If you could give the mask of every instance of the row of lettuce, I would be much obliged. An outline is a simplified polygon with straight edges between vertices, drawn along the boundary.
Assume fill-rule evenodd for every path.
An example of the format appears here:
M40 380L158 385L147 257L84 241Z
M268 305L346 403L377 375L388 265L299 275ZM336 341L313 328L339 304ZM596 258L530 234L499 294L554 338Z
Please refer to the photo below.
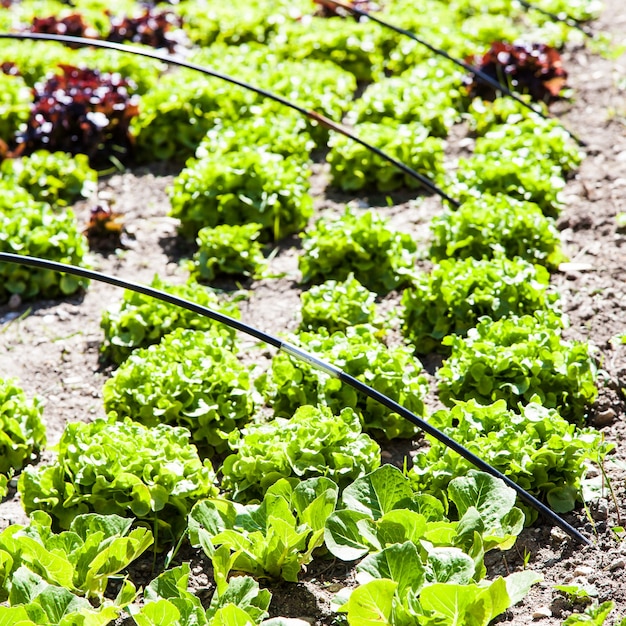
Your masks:
M303 285L300 329L289 341L338 366L422 416L561 512L574 509L588 462L600 462L610 448L598 432L583 425L598 392L592 346L562 339L565 322L548 275L564 260L555 223L566 178L583 157L563 129L506 100L468 102L446 64L427 59L418 45L370 40L374 24L332 20L310 31L306 21L266 20L269 6L260 1L236 15L238 41L228 39L228 8L218 9L219 34L207 28L206 13L187 0L179 8L210 46L193 57L300 99L337 119L346 112L360 134L435 180L463 203L433 220L428 254L433 268L425 273L414 269L424 252L377 211L347 209L342 216L323 216L307 229L314 208L308 180L311 150L328 144L331 184L345 190L393 190L414 182L355 145L236 89L187 74L165 74L127 57L85 51L33 53L38 44L22 44L21 76L0 79L32 83L67 54L92 56L101 68L124 72L140 86L143 113L134 121L138 153L166 159L189 159L168 192L181 236L196 242L198 251L188 262L189 284L173 287L155 278L153 285L238 317L236 305L202 285L222 276L264 276L266 244L303 232L300 267ZM271 595L250 578L295 580L312 558L326 554L357 564L358 588L337 602L352 626L378 620L390 624L487 623L523 597L538 576L531 571L487 581L483 555L490 549L509 549L533 511L516 509L514 493L432 439L406 472L381 464L380 441L418 434L412 425L309 366L279 352L262 375L242 364L233 331L131 292L102 317L104 355L118 366L102 392L109 420L66 425L54 463L23 468L46 443L39 401L28 402L14 380L2 382L3 449L0 485L5 491L12 472L22 470L17 485L31 525L10 527L0 535L1 619L27 624L107 624L125 611L139 624L266 624ZM1 250L83 264L87 247L68 204L92 191L97 175L80 156L40 153L4 163ZM110 581L153 544L172 551L184 535L212 561L216 591L208 609L187 589L189 566L167 570L139 594L126 578L112 600ZM2 264L0 299L56 297L88 286L77 278ZM472 3L429 3L428 12L400 4L388 15L414 29L428 17L432 34L461 55L468 41L449 33L444 14L467 15ZM459 121L467 124L474 138L471 155L444 172L445 136ZM435 382L445 409L426 416L428 380L417 357L436 351L445 356ZM495 3L466 34L519 28L526 21L496 16ZM401 307L392 317L379 314L378 297L402 289ZM392 346L388 328L398 324L405 343ZM352 101L358 80L374 80L359 100Z

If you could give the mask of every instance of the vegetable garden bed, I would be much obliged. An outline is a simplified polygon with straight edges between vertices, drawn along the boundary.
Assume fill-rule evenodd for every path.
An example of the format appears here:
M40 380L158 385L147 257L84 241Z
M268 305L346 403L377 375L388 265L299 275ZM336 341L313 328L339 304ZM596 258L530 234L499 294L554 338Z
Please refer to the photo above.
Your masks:
M213 79L187 74L188 83L198 81L196 111L211 112L187 128L179 116L189 114L181 103L159 109L164 94L176 88L176 72L157 82L147 68L158 65L149 60L132 69L143 92L137 104L156 107L155 117L137 117L136 156L146 164L100 176L95 192L89 173L84 180L71 179L73 190L84 184L86 200L66 200L64 186L22 176L24 186L57 211L72 202L81 229L87 227L94 206L111 207L125 230L122 246L92 252L86 259L95 269L148 284L157 273L163 282L183 285L191 274L229 293L244 321L272 334L301 333L296 341L425 416L451 435L478 442L477 421L503 436L506 422L528 421L526 435L507 444L521 455L496 466L554 506L566 510L565 519L592 540L589 548L538 519L515 539L518 512L499 520L495 538L483 532L481 546L513 545L509 551L490 550L482 577L480 550L457 540L472 558L453 553L452 583L463 580L469 564L476 579L533 581L531 570L542 576L519 603L506 610L491 609L502 623L554 625L610 600L615 605L605 623L616 624L626 616L624 388L626 388L626 62L624 56L609 59L569 41L563 54L572 100L550 106L566 126L587 142L585 157L579 165L574 142L548 129L538 132L553 141L542 147L545 162L555 152L563 171L572 170L559 197L546 181L558 184L560 173L517 166L531 197L523 199L519 191L501 205L471 199L471 185L483 157L473 151L491 154L480 178L489 189L511 174L505 158L493 167L495 149L518 139L500 135L476 140L477 112L455 119L460 104L454 66L447 66L452 78L439 78L450 92L413 95L429 131L411 125L410 110L394 109L402 127L379 114L386 107L381 51L365 46L341 57L342 28L356 32L365 26L338 18L328 20L333 56L347 71L339 75L323 63L304 22L293 25L302 49L291 51L291 68L301 100L337 118L343 110L364 138L383 142L398 157L461 198L478 227L469 245L467 224L445 221L442 200L424 194L345 139L332 136L329 149L322 129L256 104L259 117L239 121L245 136L276 150L268 156L240 145L236 125L226 119L252 105L248 93L235 97ZM180 330L146 353L129 351L139 332L127 319L126 335L114 335L118 320L114 311L101 328L102 313L121 301L121 291L94 281L87 290L61 299L15 297L0 307L0 378L16 377L27 398L41 397L47 442L20 487L21 499L12 481L0 506L0 530L29 523L21 502L31 511L46 510L60 526L85 537L85 526L71 520L107 501L107 512L139 518L155 533L162 552L145 552L123 570L137 587L148 586L165 567L166 555L187 522L186 514L200 500L214 496L213 469L188 457L181 432L170 440L168 427L153 432L157 422L200 426L191 437L216 470L224 460L222 485L241 503L262 498L274 480L289 472L282 454L302 470L303 479L312 466L329 467L328 477L347 493L337 501L357 510L332 514L325 540L331 554L319 550L323 539L316 516L328 515L337 487L316 478L296 491L282 483L269 489L274 507L284 512L283 500L300 503L293 514L307 526L307 547L279 564L271 554L252 564L241 556L232 569L252 574L271 592L270 615L338 625L346 618L334 611L332 598L361 584L348 614L351 624L366 623L358 605L369 589L381 612L394 590L387 580L364 586L365 578L381 575L380 555L413 563L412 583L419 584L419 557L409 543L395 543L363 497L366 487L349 487L357 476L374 470L373 458L410 471L415 486L444 500L446 493L461 517L465 509L459 492L470 488L449 483L456 472L465 472L451 456L434 446L430 456L424 454L425 441L411 425L243 335L238 338L238 360L232 355L233 335L221 329L200 340ZM216 588L223 595L225 580L217 563L234 543L234 508L209 504L193 509L191 544L184 542L169 566L191 565L190 588L207 608ZM118 446L116 462L171 484L146 500L137 486L127 509L121 496L95 489L65 493L63 506L51 486L58 452L77 484L101 462L100 450ZM502 242L506 259L498 255L486 264L481 282L497 274L497 292L505 303L464 295L465 261L490 237L489 212L498 207L502 231L513 233ZM514 343L502 359L517 359L520 349L528 362L546 349L555 363L564 354L565 375L552 377L539 368L526 375L530 387L506 378L507 367L489 356L495 345ZM543 460L533 459L531 474L511 467L522 460L521 448L540 431L558 439L563 462L542 471ZM593 31L611 34L618 45L626 29L626 13L618 0L607 0ZM584 508L577 496L584 443L599 449L600 433L614 446L601 469L591 468L583 482ZM526 315L515 332L542 327L520 348L521 339L505 321L481 322L466 340L441 340L449 332L464 334L484 316ZM98 605L106 587L106 575L62 586ZM425 575L431 584L422 601L432 611L443 579L432 578L445 558L430 554ZM262 204L247 214L229 195L247 172L252 205L261 188ZM199 328L200 320L186 316L176 323L161 313L147 320L152 335L147 343L156 343L164 332L159 323ZM237 31L258 37L262 26L233 15L232 32L223 26L223 41L237 45ZM196 46L210 35L198 28L191 1L179 5ZM389 52L388 73L416 60L414 47ZM155 583L134 602L137 607L164 597L173 580ZM149 543L143 530L134 530L125 543L129 561ZM304 79L317 82L308 91L298 82L298 55L315 57ZM274 409L279 428L251 427L235 446L237 430L254 420L269 420ZM404 493L405 483L389 468L382 470L382 488ZM128 603L133 593L118 581L110 582L105 597ZM454 276L451 302L432 296L434 283ZM348 546L337 538L359 516L359 529L370 528ZM242 583L254 598L247 615L261 616L267 597ZM207 553L206 527L221 525L212 562ZM483 414L469 401L448 412L461 393L484 404L499 401ZM293 442L306 442L308 450L324 433L326 449L300 458L301 451ZM119 418L115 432L88 425L111 412ZM270 89L284 89L278 70L257 81ZM235 59L224 64L253 83L256 75ZM141 623L174 623L167 613L145 613ZM593 385L584 342L592 342L593 361L600 365ZM254 512L239 510L239 521L250 530L259 522ZM29 199L5 194L7 215ZM376 81L350 105L357 81ZM160 497L167 513L161 523L150 506ZM159 363L178 354L176 370L159 371ZM183 421L170 398L192 406ZM200 144L196 159L182 168L191 144ZM325 507L304 513L313 492ZM272 53L289 56L285 42L279 35ZM429 79L424 65L409 76L417 83ZM330 409L299 409L319 397ZM168 140L167 130L189 131L182 141ZM535 229L530 233L514 219L524 213ZM258 222L240 232L221 223ZM278 443L281 431L292 433L291 447ZM251 45L251 68L265 52ZM211 65L220 55L211 51L198 58ZM471 586L466 602L478 602L479 589ZM325 304L309 302L301 312L305 291ZM217 434L211 422L216 412L224 421ZM43 536L44 515L31 524ZM10 50L28 49L29 43L11 42ZM504 387L493 390L498 366ZM340 333L332 342L320 325ZM490 455L486 440L473 451ZM557 307L571 319L564 329ZM430 527L427 544L441 539ZM80 460L72 459L76 447L86 452ZM315 147L307 181L307 155ZM137 440L149 445L150 453L137 449ZM124 521L109 525L123 535ZM478 33L480 17L466 28ZM481 349L487 352L482 361L471 361ZM3 182L20 173L4 170ZM117 617L117 623L132 624L132 617ZM346 292L344 304L329 304ZM226 267L237 277L218 275ZM66 178L62 162L53 165Z

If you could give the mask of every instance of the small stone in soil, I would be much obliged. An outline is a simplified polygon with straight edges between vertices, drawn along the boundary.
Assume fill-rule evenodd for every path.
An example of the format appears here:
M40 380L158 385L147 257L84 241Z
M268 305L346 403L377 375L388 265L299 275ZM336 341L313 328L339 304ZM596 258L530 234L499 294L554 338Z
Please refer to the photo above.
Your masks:
M596 426L604 426L612 423L616 416L616 412L613 408L609 408L602 411L596 413L593 418L593 424Z
M552 616L552 612L550 608L545 606L540 606L535 609L532 616L534 620L544 619Z
M564 531L557 527L553 527L550 532L551 538L552 540L560 543L567 539L567 535Z
M16 309L21 306L22 300L19 294L12 294L9 299L8 306L11 309Z

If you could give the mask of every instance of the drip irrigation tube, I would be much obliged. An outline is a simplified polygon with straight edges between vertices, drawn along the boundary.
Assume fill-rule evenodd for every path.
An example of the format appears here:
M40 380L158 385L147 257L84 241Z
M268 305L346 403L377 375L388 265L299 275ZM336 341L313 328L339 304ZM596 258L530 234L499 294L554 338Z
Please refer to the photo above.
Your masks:
M288 107L332 130L341 134L358 143L393 165L412 178L418 181L427 189L436 194L456 208L460 206L460 201L451 197L428 178L389 154L360 138L343 125L334 121L319 113L301 106L280 95L204 66L181 59L176 57L137 47L108 41L63 35L40 33L0 33L0 39L54 41L69 45L91 46L125 52L158 60L173 65L197 71L209 76L225 81L243 88Z
M299 348L259 329L209 308L192 302L155 288L121 279L114 276L72 265L29 256L0 252L0 262L25 265L68 274L101 282L149 296L209 318L256 338L321 370L353 388L405 418L464 458L477 468L501 480L509 487L514 490L522 501L529 505L545 518L563 530L572 538L584 545L592 545L591 541L552 510L509 478L453 439L392 399L338 368Z
M436 55L441 56L474 75L480 81L503 93L544 119L554 119L551 115L545 113L526 101L508 87L479 69L451 55L446 51L431 44L411 31L395 25L380 18L373 13L357 7L345 0L315 0L324 4L331 4L344 9L355 15L369 19L383 27L391 30L410 38L424 46ZM580 146L585 147L587 143L563 126L566 133Z
M559 13L557 14L544 9L532 3L525 0L518 0L519 4L520 4L527 9L536 11L550 18L555 21L559 21L564 23L569 26L578 30L591 39L595 36L593 32L583 25L576 19L564 13Z

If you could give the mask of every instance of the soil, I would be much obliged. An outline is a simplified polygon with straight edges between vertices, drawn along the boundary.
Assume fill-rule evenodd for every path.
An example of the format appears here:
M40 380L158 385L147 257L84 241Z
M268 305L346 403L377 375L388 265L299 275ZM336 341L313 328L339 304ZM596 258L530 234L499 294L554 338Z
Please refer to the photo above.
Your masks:
M587 503L587 510L579 509L565 519L592 540L587 548L540 521L523 532L512 551L488 556L489 576L504 574L526 566L542 573L545 580L534 587L524 601L499 618L500 623L555 625L585 608L554 589L554 584L588 585L596 602L612 600L616 605L606 624L617 624L626 614L626 535L618 528L626 525L626 415L624 393L626 386L626 344L614 338L626 331L626 231L619 229L617 215L626 212L626 54L610 60L581 46L570 46L563 56L574 98L552 108L566 126L587 142L586 159L566 187L566 206L557 222L568 261L551 278L571 323L566 338L588 340L598 347L600 395L589 419L617 447L606 464L606 475L600 495ZM110 286L94 282L83 295L65 300L20 304L0 308L0 377L16 376L29 397L41 396L50 447L57 442L67 421L87 421L103 415L101 387L111 372L98 358L103 335L99 325L102 309L120 300L121 292ZM90 261L95 269L148 284L156 272L171 282L185 282L187 275L178 262L194 250L176 237L176 221L168 217L169 203L165 190L179 169L160 165L108 176L100 182L97 196L75 206L80 222L86 225L92 205L106 202L123 215L129 240L127 247L105 254L93 252ZM301 287L297 263L299 240L293 237L280 245L271 263L272 274L282 276L242 284L249 297L241 302L243 320L274 335L297 329ZM354 583L353 565L332 561L314 562L298 584L273 585L271 614L302 619L311 624L331 624L330 599L339 588ZM391 218L392 225L413 234L426 248L429 222L442 208L438 198L420 198L415 194L392 194L393 206L388 205L387 196L352 196L327 189L327 170L321 162L314 166L313 182L317 215L341 211L347 202L356 207L373 206ZM622 0L606 0L602 17L592 24L595 32L611 33L615 44L625 43L626 7ZM187 549L178 558L192 561L192 586L203 598L211 596L210 567L206 559ZM28 523L14 489L0 506L0 529L14 523ZM139 584L146 584L153 575L152 556L135 564L129 574ZM268 363L272 352L255 349L249 355L261 368ZM385 460L394 460L418 442L385 450ZM449 141L450 159L459 152L458 136ZM255 343L241 336L242 352L251 351ZM37 462L47 463L55 457L49 448ZM437 367L437 358L424 363L431 372ZM428 405L439 406L434 394ZM382 305L390 305L397 296L391 296Z

